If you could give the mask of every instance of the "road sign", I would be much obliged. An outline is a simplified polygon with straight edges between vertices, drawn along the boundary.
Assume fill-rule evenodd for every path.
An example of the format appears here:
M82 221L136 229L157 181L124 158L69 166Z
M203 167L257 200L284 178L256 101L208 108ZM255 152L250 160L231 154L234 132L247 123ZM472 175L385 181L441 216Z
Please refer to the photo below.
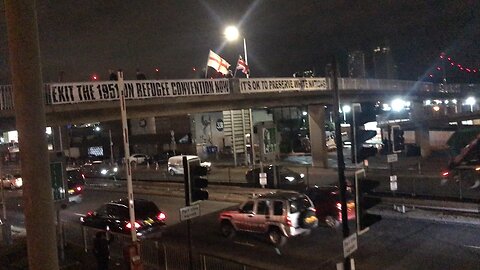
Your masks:
M390 163L397 162L398 160L398 155L396 154L391 154L387 155L387 162Z
M200 206L197 204L194 205L185 207L184 207L180 209L180 220L182 221L192 219L192 218L200 216Z
M352 254L353 252L357 250L357 234L355 233L353 234L352 234L343 240L343 246L344 256L345 258Z
M263 185L267 185L267 174L265 173L259 173L259 179L260 185L265 186Z
M397 184L397 176L395 175L391 175L390 178L390 187L391 191L396 191L398 187Z

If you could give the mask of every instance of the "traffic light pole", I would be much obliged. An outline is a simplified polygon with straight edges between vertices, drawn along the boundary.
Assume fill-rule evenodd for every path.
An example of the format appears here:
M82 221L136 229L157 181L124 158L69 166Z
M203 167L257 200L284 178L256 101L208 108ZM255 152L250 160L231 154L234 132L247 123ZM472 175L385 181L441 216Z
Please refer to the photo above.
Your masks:
M348 237L350 233L349 231L347 211L346 198L345 165L343 151L343 144L341 132L341 119L339 114L340 106L340 102L338 86L338 78L336 58L333 58L330 73L332 81L333 93L333 112L335 123L335 140L337 147L337 153L338 173L340 189L341 201L342 230L344 239ZM350 260L350 256L346 256L344 261L344 265L346 270L351 270Z
M190 171L190 167L186 156L183 156L182 160L184 169L184 179L185 201L185 206L188 206L187 207L191 205L191 199L190 201L191 196L190 192L191 190L191 186ZM193 260L192 247L191 226L191 221L189 218L187 221L187 228L188 248L188 252L189 270L193 270L193 263L192 258Z

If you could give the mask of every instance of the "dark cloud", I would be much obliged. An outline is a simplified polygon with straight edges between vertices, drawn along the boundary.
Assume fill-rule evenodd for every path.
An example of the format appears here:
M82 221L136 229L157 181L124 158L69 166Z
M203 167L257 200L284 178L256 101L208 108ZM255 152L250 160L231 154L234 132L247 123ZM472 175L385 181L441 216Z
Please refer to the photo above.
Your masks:
M311 1L298 0L254 1L245 0L239 1L198 1L178 0L174 1L120 0L99 1L39 0L37 6L43 69L45 81L56 81L60 71L64 71L66 81L87 81L92 73L97 73L102 79L106 79L108 69L124 68L127 78L133 79L137 67L153 78L154 67L160 68L160 78L190 78L197 75L192 72L192 67L203 68L209 49L214 49L233 64L243 48L241 43L225 45L222 36L223 27L230 23L239 23L247 41L248 55L253 76L290 76L296 71L313 68L322 73L331 53L335 53L343 60L349 50L360 49L368 53L376 46L389 42L401 78L416 79L437 62L439 52L445 51L471 66L480 66L480 47L477 42L480 38L479 12L480 6L476 1L339 1L335 0ZM8 61L5 20L3 16L0 21L0 68L0 79L8 80Z

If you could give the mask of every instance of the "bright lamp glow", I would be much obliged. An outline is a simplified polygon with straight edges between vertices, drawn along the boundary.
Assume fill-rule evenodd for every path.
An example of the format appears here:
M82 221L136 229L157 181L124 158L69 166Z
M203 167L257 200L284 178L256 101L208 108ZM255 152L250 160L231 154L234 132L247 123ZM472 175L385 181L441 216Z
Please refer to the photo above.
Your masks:
M349 105L345 105L342 107L342 111L345 113L349 113L351 111L351 107Z
M229 41L233 41L238 39L240 34L237 28L238 27L233 26L229 26L227 27L226 27L224 32L225 38Z
M304 116L306 116L308 113L305 111L303 111L302 114Z
M465 100L465 104L468 105L472 106L473 105L477 102L476 101L474 97L469 97Z
M401 99L397 99L393 100L391 104L392 110L399 112L400 111L404 109L405 105L405 101Z

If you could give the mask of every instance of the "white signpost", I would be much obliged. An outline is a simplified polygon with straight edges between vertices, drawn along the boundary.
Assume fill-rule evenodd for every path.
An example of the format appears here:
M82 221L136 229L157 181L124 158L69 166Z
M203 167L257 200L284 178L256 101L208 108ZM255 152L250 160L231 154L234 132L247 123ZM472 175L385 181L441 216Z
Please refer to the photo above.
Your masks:
M259 181L261 186L263 186L267 185L267 174L265 173L259 173Z
M396 154L391 154L387 155L387 162L390 163L397 162L398 160L398 155Z
M187 220L200 216L200 206L197 204L194 205L181 208L180 209L180 220L183 221Z
M398 187L397 186L397 176L395 175L391 175L390 178L390 187L391 191L396 191Z
M358 245L357 244L357 234L355 233L353 234L352 234L343 240L343 246L344 258L346 258L352 254L353 252L357 250Z

